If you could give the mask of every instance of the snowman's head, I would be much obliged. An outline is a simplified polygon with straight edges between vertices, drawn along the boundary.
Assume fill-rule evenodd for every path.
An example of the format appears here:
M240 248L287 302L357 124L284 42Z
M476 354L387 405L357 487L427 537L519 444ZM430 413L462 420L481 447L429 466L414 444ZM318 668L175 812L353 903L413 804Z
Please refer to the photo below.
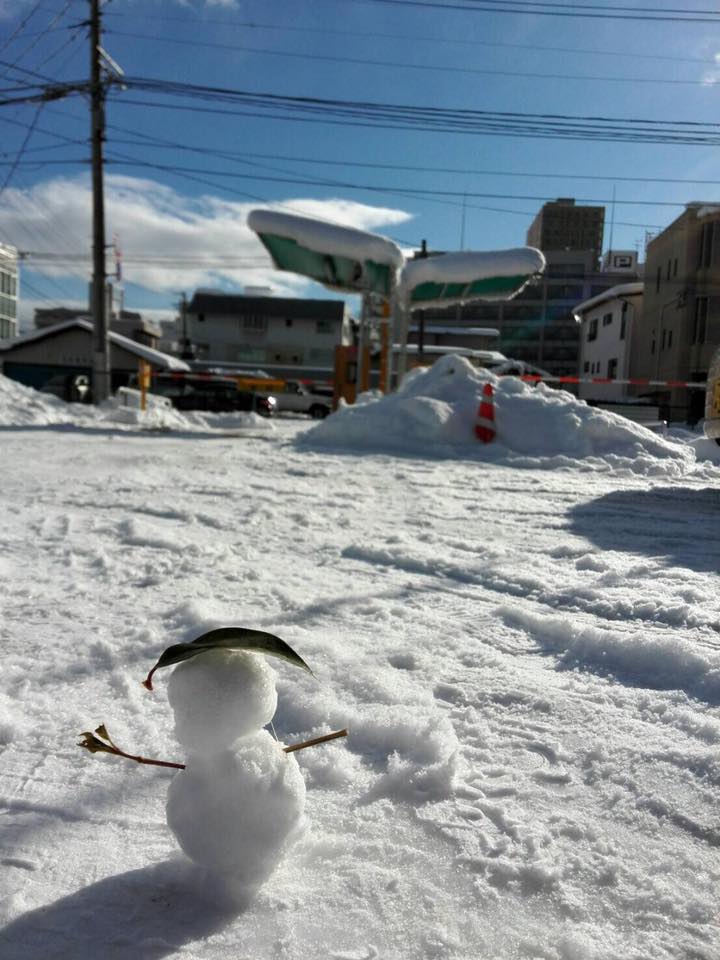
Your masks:
M175 735L180 744L191 752L216 753L230 748L239 738L256 732L270 721L278 704L273 672L262 654L217 649L206 651L176 666L168 684L168 698L175 717Z

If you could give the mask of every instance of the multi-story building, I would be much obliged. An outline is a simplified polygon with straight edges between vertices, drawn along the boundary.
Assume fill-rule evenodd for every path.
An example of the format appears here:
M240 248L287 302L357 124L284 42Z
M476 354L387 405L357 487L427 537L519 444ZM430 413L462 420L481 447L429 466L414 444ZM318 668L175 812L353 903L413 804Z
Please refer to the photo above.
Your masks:
M603 242L605 208L601 206L576 206L574 198L559 198L555 201L545 203L534 219L527 233L527 244L544 252L565 250L580 251L592 251L594 255L593 269L597 264L602 250Z
M720 344L720 204L694 202L687 205L685 211L649 243L647 247L642 332L634 365L638 377L664 381L701 382L706 380L712 354ZM651 394L654 401L662 406L665 419L695 421L703 417L704 389L665 386L652 390L637 388L636 393Z
M576 375L578 368L579 344L579 327L573 315L577 304L596 296L615 285L636 280L638 276L637 254L633 251L616 252L604 261L602 269L597 269L594 251L543 250L548 265L542 277L527 286L512 300L501 302L478 302L466 305L461 310L425 311L425 325L442 323L455 329L463 326L496 328L500 334L491 347L507 357L545 370L557 376ZM628 266L620 268L613 265L618 254Z
M0 243L0 340L17 337L18 305L18 257L16 247Z
M330 379L334 369L335 346L350 344L352 340L351 319L344 301L229 294L219 292L197 291L185 310L183 336L195 347L196 363L222 369L261 369L276 376L315 379Z

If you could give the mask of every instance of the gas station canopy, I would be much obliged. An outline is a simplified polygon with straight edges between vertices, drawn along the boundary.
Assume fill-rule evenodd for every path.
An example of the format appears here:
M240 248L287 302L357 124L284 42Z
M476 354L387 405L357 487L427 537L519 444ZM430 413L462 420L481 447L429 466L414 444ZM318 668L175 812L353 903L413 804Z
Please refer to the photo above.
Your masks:
M410 310L434 306L449 306L479 300L506 300L514 296L534 277L545 269L545 260L541 252L533 248L526 247L494 252L456 252L408 261L403 271L400 287Z
M351 228L338 226L309 218L259 209L251 211L248 217L248 225L258 236L270 254L276 268L302 275L319 282L331 289L351 293L375 293L386 297L390 295L398 272L404 261L403 254L398 246L386 238Z

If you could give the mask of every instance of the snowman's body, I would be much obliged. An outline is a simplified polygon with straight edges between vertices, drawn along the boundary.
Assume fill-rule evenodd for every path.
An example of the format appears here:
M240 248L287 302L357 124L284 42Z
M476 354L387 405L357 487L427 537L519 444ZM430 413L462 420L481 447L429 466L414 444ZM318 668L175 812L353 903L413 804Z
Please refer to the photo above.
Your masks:
M174 712L176 737L187 750L186 768L173 779L168 793L167 821L181 848L196 863L228 875L248 889L257 888L275 868L292 838L300 831L305 799L305 786L298 764L263 727L271 719L278 701L272 672L260 654L216 650L203 653L177 666L169 682L168 697Z

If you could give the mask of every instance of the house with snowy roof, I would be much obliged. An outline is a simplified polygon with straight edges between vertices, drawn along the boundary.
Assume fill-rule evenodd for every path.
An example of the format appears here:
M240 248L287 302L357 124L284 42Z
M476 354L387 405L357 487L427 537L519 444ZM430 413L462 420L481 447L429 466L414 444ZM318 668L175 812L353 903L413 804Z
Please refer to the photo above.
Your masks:
M48 327L43 327L21 337L0 341L0 373L27 386L48 390L68 400L82 400L91 380L93 349L93 324L87 320L76 318ZM128 384L131 377L138 373L140 361L148 362L153 370L162 371L187 372L191 369L185 362L113 331L108 334L110 349L111 385L113 391Z

